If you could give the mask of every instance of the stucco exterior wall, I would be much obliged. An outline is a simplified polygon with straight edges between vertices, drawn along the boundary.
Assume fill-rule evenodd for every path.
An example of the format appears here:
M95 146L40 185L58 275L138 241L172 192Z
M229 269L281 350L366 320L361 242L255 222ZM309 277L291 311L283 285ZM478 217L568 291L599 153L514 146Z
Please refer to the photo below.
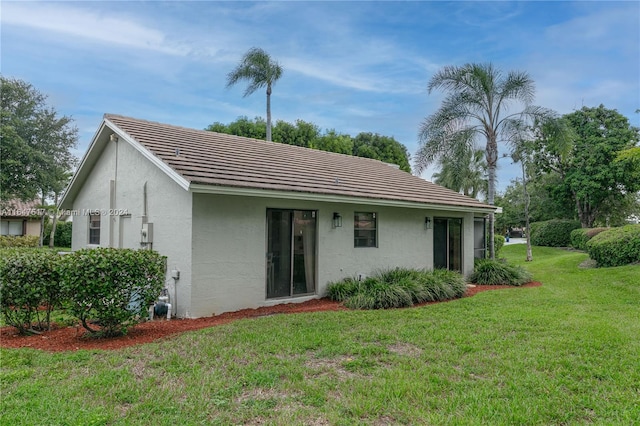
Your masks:
M108 142L73 203L74 215L73 220L72 249L77 250L89 246L89 223L88 210L97 210L101 212L100 246L141 249L141 230L144 219L144 188L146 183L147 204L146 221L153 224L153 238L151 248L167 257L167 270L166 284L169 289L171 299L178 316L187 316L191 294L191 193L181 188L168 176L125 141ZM180 271L180 278L176 281L170 276L173 269Z
M206 194L193 194L193 240L191 309L190 314L195 317L280 303L309 300L309 296L286 299L266 299L266 210L270 209L317 210L317 277L316 296L325 295L327 283L349 276L368 275L377 269L400 266L416 268L433 268L433 230L425 230L425 216L463 217L464 272L468 274L473 268L473 214L405 208L399 208L277 199ZM378 222L378 248L354 248L354 212L376 212ZM332 228L333 212L339 212L343 218L343 227Z
M25 235L39 236L40 234L41 225L41 221L39 220L27 220L26 225L26 230Z

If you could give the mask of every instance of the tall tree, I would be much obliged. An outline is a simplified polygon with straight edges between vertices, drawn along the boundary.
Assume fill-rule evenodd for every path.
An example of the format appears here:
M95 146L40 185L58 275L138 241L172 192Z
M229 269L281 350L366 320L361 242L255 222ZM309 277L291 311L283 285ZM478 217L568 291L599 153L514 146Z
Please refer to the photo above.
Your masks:
M46 97L30 84L21 80L0 77L2 87L1 94L1 113L0 122L2 138L0 161L0 185L2 189L0 196L3 201L15 198L23 200L32 200L37 197L46 198L61 190L66 184L70 171L75 164L76 160L71 151L77 144L77 129L72 123L72 118L65 116L59 117L55 109L46 105Z
M276 61L272 59L268 53L261 49L256 47L249 49L235 69L228 74L227 79L227 87L232 86L242 80L247 80L249 84L244 93L243 98L253 93L258 89L266 87L266 112L267 116L266 133L266 140L271 142L271 104L270 99L272 92L272 87L281 76L283 72L281 65Z
M525 261L533 261L532 249L530 235L530 204L531 198L527 187L528 183L528 169L531 163L531 141L521 141L511 155L514 162L520 162L522 174L522 185L524 205L524 212L526 235L526 244L527 248Z
M411 172L408 153L406 147L392 137L384 136L368 132L362 132L353 139L353 155L361 157L370 158L398 165L400 169L407 172Z
M635 206L635 193L640 190L640 177L639 163L625 159L627 154L634 151L640 139L639 129L630 125L629 120L615 110L608 109L601 105L596 108L583 107L582 109L566 115L562 118L571 126L575 135L570 145L558 141L557 135L543 126L539 135L535 142L535 159L539 167L544 171L557 173L562 179L562 185L555 190L555 195L573 203L577 216L583 227L593 227L595 222L606 224L608 218L619 215L622 206Z
M505 75L491 64L467 64L462 66L448 66L437 72L431 79L428 85L428 91L444 90L447 94L439 109L422 122L419 132L419 140L421 145L417 154L416 165L419 172L442 156L450 156L452 148L466 141L472 142L479 137L485 140L485 151L488 173L488 203L494 205L496 185L496 174L499 142L508 142L509 127L515 122L538 116L543 116L547 110L532 106L535 89L534 82L526 72L511 71ZM494 235L494 214L491 212L489 221L490 235L490 257L495 258ZM524 105L523 109L513 113L514 103Z
M338 133L335 129L330 129L325 132L325 134L320 136L311 147L312 148L324 151L352 155L353 153L353 139L348 135Z
M456 152L454 156L448 157L441 157L438 161L440 171L432 175L435 183L476 199L481 194L486 194L486 164L484 150L475 149L463 143L459 148L461 152Z
M375 159L389 163L397 164L401 170L410 172L409 154L405 146L391 137L370 133L360 133L355 139L346 134L340 134L332 129L322 134L317 125L299 119L293 124L280 120L276 122L273 128L273 141L291 145L301 146L326 151ZM227 125L217 122L208 126L205 130L254 138L260 138L259 134L264 136L265 123L262 118L256 117L253 121L245 117L239 117L237 120Z
M311 147L320 136L320 129L315 124L299 119L293 124L280 120L278 120L273 130L273 141L290 145L306 147Z

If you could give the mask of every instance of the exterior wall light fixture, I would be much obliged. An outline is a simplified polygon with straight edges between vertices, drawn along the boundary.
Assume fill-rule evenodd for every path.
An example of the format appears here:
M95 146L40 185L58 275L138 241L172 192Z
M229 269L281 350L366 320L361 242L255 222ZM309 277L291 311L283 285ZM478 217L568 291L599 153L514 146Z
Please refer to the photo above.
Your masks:
M337 228L342 227L342 217L339 212L334 212L333 215L333 228Z
M430 217L425 217L425 229L430 229L432 228L432 224L431 219Z

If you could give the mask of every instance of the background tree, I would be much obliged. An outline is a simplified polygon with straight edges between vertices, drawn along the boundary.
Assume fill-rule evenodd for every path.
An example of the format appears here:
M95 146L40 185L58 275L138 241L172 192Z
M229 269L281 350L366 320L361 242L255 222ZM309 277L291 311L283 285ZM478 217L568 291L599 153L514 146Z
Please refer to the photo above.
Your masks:
M405 146L391 137L370 133L360 133L355 139L346 134L340 134L332 129L323 134L316 124L302 120L298 120L293 124L278 119L273 129L273 141L281 143L312 148L332 152L376 159L381 161L398 165L401 170L410 172L409 154ZM257 116L254 120L250 120L246 117L239 117L237 120L227 125L217 122L208 126L206 130L247 137L255 138L265 130L265 121Z
M450 157L440 157L438 163L440 171L431 175L435 183L473 198L478 198L481 194L486 195L487 190L486 169L485 155L483 150L474 149L463 143L459 148L461 152L456 152L454 156Z
M350 135L340 134L334 129L330 129L318 138L311 147L315 149L349 155L353 155L353 140Z
M266 121L260 117L256 117L252 120L245 116L242 116L227 125L219 122L216 122L208 126L205 130L221 133L257 139L266 139Z
M411 173L411 169L409 161L409 155L406 147L397 141L393 137L383 136L378 134L362 132L353 139L353 155L356 156L370 158L398 165L401 170Z
M543 126L539 135L535 141L535 160L542 171L559 175L562 182L552 193L553 198L572 204L583 227L593 227L596 222L607 224L611 217L619 215L624 206L633 208L640 187L639 170L631 161L620 160L620 156L637 146L640 136L638 129L631 126L627 118L617 112L601 105L596 108L583 107L582 109L566 115L562 118L571 126L575 135L571 145L566 150L566 143L558 141L557 135Z
M254 47L250 49L243 57L241 61L234 70L229 73L227 77L227 87L232 86L242 80L247 80L249 84L244 93L243 98L253 93L258 89L266 87L266 113L267 117L266 126L266 140L271 142L271 106L270 99L272 91L272 87L281 76L283 71L279 63L271 58L269 54L262 49Z
M2 189L0 196L3 201L14 199L29 201L39 197L44 206L48 197L60 195L68 181L72 170L77 160L70 151L77 145L77 129L72 123L72 118L65 116L59 117L55 109L46 105L46 96L39 92L30 84L21 80L0 77L2 86L1 95L1 103L2 107L0 121L2 140L0 156L0 184Z
M293 124L280 120L278 120L273 130L273 141L290 145L306 147L311 147L320 136L320 128L314 124L299 119Z
M498 153L498 142L508 142L509 128L515 121L522 121L538 116L543 117L547 110L531 106L535 91L534 82L527 73L512 71L505 75L491 64L467 64L459 67L455 66L445 67L433 76L428 85L429 94L434 90L444 90L447 94L440 107L436 112L425 119L419 130L419 140L421 145L417 154L416 165L419 172L443 156L451 156L452 148L465 141L471 142L481 137L485 143L485 152L488 174L487 202L493 206L495 196ZM490 239L490 257L495 258L494 241L494 215L492 212L489 219ZM514 103L522 104L525 108L513 113Z

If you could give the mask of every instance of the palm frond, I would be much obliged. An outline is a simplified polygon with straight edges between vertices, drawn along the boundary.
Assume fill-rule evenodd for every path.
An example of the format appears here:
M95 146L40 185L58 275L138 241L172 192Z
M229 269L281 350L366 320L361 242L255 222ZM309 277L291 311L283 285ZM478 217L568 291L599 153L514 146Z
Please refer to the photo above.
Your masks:
M226 87L228 88L236 84L241 81L245 80L250 83L245 90L243 96L245 97L253 93L260 88L273 86L277 80L281 77L283 70L280 64L271 58L269 54L261 49L255 47L250 49L245 54L238 65L227 75L227 82Z

